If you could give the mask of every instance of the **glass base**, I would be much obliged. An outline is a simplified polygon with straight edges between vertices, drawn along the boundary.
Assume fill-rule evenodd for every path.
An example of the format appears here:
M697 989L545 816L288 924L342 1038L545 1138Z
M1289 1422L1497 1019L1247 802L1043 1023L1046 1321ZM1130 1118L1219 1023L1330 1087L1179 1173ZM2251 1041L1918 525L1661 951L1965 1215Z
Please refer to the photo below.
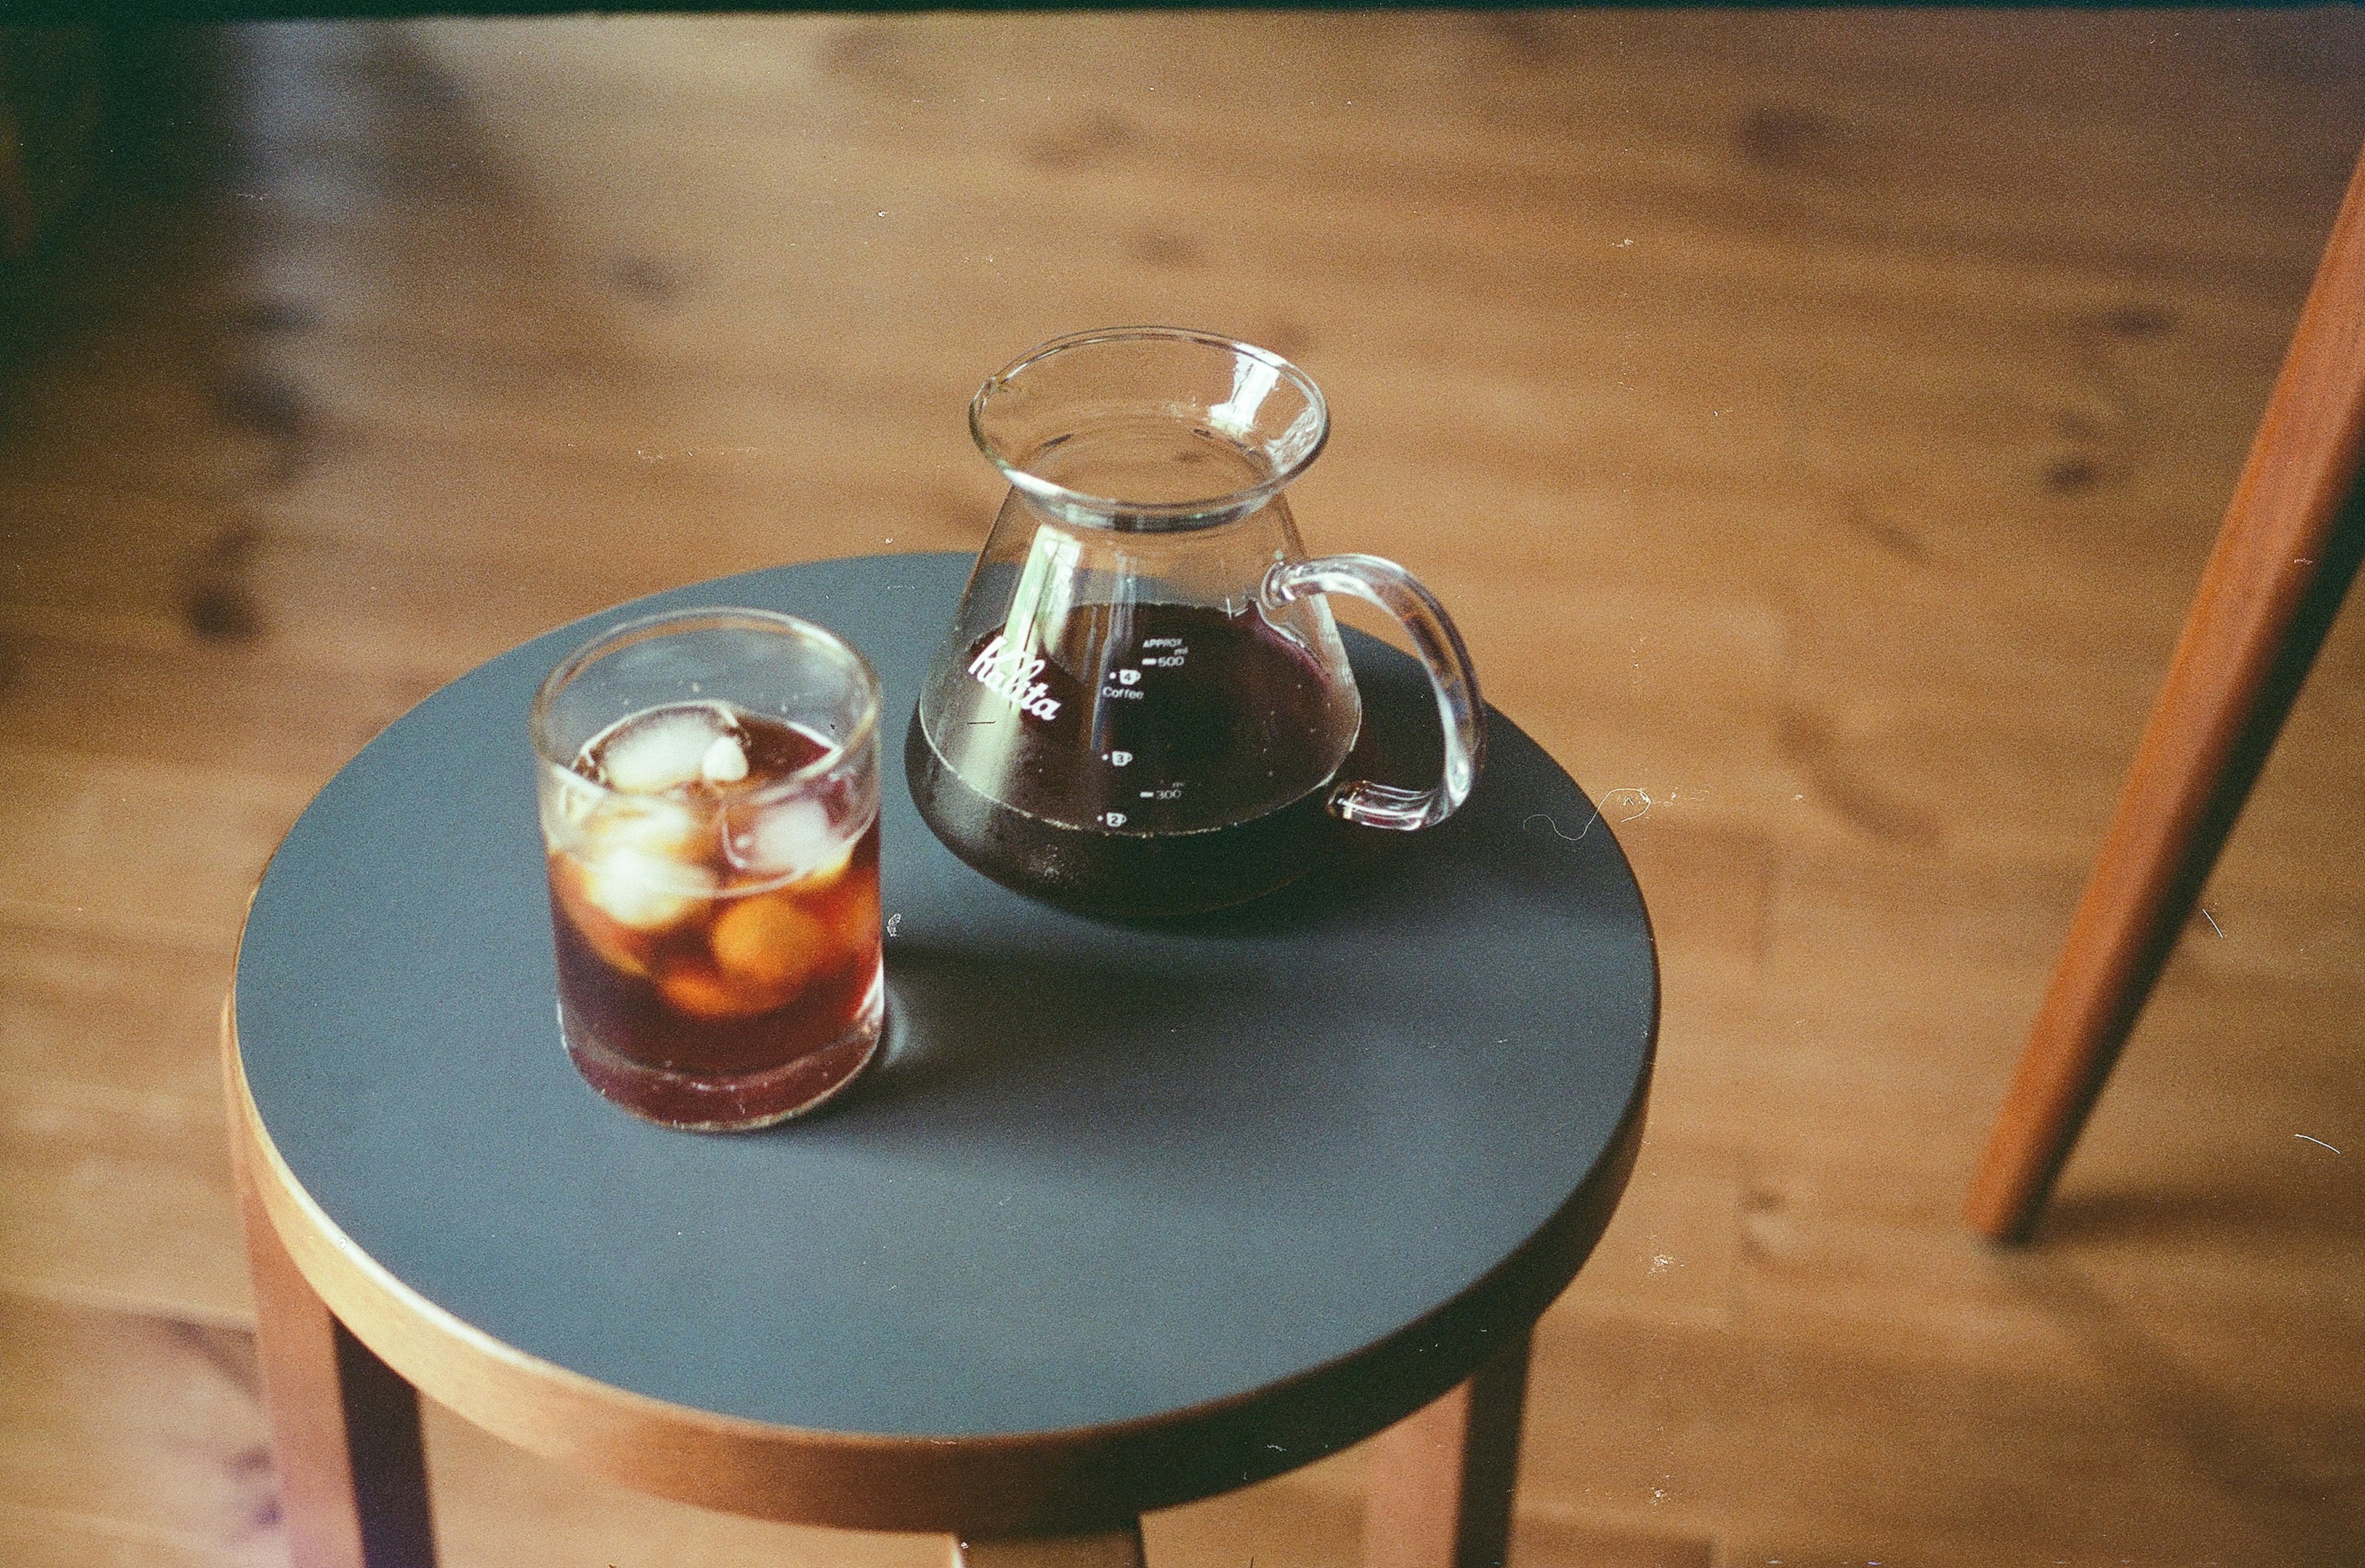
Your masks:
M636 1116L670 1128L701 1131L743 1131L767 1126L816 1109L847 1088L877 1056L884 1031L883 968L866 995L853 1024L834 1041L776 1067L742 1074L704 1076L658 1068L626 1057L571 1025L562 1000L559 1011L560 1032L579 1076L606 1099Z

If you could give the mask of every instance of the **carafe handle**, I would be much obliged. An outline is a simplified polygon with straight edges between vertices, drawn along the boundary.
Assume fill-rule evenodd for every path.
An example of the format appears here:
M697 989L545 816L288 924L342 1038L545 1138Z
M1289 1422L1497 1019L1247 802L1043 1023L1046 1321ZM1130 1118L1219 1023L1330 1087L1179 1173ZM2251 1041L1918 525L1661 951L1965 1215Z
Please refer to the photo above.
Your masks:
M1328 805L1332 813L1355 823L1407 831L1427 827L1448 818L1468 798L1484 764L1485 734L1475 673L1459 633L1436 598L1401 566L1373 555L1351 554L1276 565L1264 577L1260 592L1267 605L1275 608L1310 593L1343 593L1366 600L1395 617L1404 625L1432 682L1443 733L1443 768L1440 785L1425 792L1362 780L1342 783L1332 791Z

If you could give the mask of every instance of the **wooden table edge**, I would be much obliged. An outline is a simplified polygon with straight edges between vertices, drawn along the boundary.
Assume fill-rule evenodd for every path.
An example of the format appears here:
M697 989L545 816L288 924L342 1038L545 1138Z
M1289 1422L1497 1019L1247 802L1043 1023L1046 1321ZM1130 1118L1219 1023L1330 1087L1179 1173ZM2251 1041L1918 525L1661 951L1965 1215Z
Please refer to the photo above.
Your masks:
M239 1053L234 981L223 1002L220 1029L233 1159L247 1198L320 1302L362 1343L420 1393L517 1447L658 1496L750 1517L846 1529L1021 1536L1115 1529L1144 1512L1217 1494L1288 1472L1373 1435L1443 1396L1526 1333L1576 1274L1615 1212L1639 1153L1655 1058L1658 1017L1655 1004L1637 1083L1602 1156L1566 1202L1498 1266L1438 1309L1348 1356L1237 1396L1144 1419L1096 1427L997 1437L859 1436L791 1428L696 1409L617 1387L515 1349L419 1294L348 1238L295 1177L262 1122Z

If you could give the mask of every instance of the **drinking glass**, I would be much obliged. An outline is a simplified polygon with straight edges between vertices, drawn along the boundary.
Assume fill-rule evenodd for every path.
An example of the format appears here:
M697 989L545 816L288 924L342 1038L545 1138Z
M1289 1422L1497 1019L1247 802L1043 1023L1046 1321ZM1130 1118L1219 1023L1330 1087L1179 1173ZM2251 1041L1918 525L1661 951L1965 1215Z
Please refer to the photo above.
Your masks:
M539 689L531 711L555 946L559 1029L576 1067L595 1090L630 1112L666 1126L714 1130L762 1126L814 1108L849 1084L877 1052L883 1019L879 876L878 680L865 659L827 630L792 616L745 609L705 609L640 619L607 631L560 663Z

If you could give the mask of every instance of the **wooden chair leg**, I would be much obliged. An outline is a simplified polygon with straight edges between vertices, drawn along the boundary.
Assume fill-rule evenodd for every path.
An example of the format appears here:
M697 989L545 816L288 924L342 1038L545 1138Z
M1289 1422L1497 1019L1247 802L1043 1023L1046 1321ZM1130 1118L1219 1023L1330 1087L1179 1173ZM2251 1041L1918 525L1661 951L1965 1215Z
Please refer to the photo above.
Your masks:
M1138 1521L1124 1529L1084 1537L1020 1540L953 1541L948 1568L1146 1568Z
M1507 1557L1529 1363L1530 1339L1524 1333L1470 1380L1373 1439L1364 1530L1365 1568L1500 1568Z
M291 1260L257 1196L242 1154L237 1160L246 1245L257 1308L257 1344L280 1484L282 1507L294 1568L432 1568L435 1557L417 1393L335 1319Z
M2350 504L2365 435L2365 155L2360 158L2087 888L1967 1200L1966 1222L1993 1240L2026 1238L2194 902L2358 565L2360 507Z

